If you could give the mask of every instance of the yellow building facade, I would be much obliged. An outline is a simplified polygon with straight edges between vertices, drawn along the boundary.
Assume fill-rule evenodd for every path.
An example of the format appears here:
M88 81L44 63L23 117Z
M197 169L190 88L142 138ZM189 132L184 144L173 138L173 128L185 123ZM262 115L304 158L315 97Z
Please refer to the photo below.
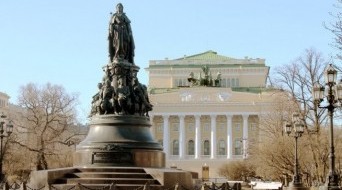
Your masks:
M248 144L257 141L259 137L259 121L260 115L269 110L272 105L273 93L265 91L269 68L265 63L265 59L236 59L219 55L213 51L208 51L203 53L172 60L164 60L150 61L147 70L149 74L149 83L150 101L154 106L150 116L154 136L163 146L166 157L167 166L180 168L201 173L202 166L208 165L211 178L219 177L217 172L219 167L231 160L248 158ZM188 81L189 75L192 71L196 79L204 76L202 69L204 65L210 69L209 78L215 79L220 74L220 86L197 86Z
M0 114L2 114L2 113L6 115L8 115L9 107L10 103L9 105L9 100L10 98L6 93L0 92Z

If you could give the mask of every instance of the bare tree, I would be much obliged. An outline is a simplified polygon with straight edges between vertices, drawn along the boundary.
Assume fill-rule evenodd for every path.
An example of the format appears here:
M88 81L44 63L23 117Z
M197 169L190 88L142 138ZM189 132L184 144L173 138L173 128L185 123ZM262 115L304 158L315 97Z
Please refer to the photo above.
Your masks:
M336 57L340 60L342 60L342 54L340 53L342 50L342 14L340 10L342 9L342 0L337 0L333 7L335 7L337 11L336 13L332 12L330 12L330 14L335 20L335 22L329 23L324 23L324 27L328 30L333 34L333 43L331 43L332 46L338 50L338 52L336 55ZM341 66L340 69L341 71Z
M275 96L279 97L274 103L274 109L270 112L261 115L260 120L260 141L252 145L250 149L251 155L256 164L263 167L258 167L257 174L264 177L272 176L272 178L279 179L293 175L294 171L294 139L288 137L283 132L282 128L285 120L291 120L291 116L293 112L299 112L304 120L305 131L299 142L299 151L300 170L304 175L303 177L308 185L312 185L314 182L319 183L324 182L328 166L328 149L327 130L322 130L326 124L326 111L317 107L314 102L312 96L312 88L314 83L318 81L322 83L323 73L324 69L328 63L319 52L312 48L305 50L304 54L289 64L276 68L276 74L274 78L276 89L280 89L280 91L275 91Z
M76 135L77 135L70 130L76 121L76 112L75 107L77 103L78 97L77 95L67 93L62 86L47 83L46 85L40 86L31 83L21 87L18 99L18 104L26 110L22 120L17 123L17 131L13 134L16 134L15 143L29 151L35 155L34 164L37 170L49 169L49 166L47 158L53 156L59 155L61 150L61 145L67 145L67 140Z
M326 111L317 107L313 100L312 93L313 86L315 82L322 82L323 74L324 69L329 62L325 61L321 53L312 48L306 49L304 54L291 63L283 66L276 69L276 83L280 88L289 93L289 96L292 97L294 102L297 102L297 107L296 109L300 111L301 115L304 119L304 123L306 130L307 142L306 145L311 156L313 168L314 173L312 177L320 182L323 182L322 176L325 170L326 157L322 158L322 155L326 155L326 147L322 146L320 129L326 118Z
M219 168L219 172L218 172L220 176L223 176L230 180L241 180L246 181L249 179L247 178L255 177L255 171L256 169L254 165L249 163L247 160L242 160L244 161L232 161L226 164L225 164Z
M290 115L296 110L296 104L286 91L274 91L272 96L277 97L274 101L273 109L261 115L259 121L259 140L254 143L250 145L249 151L252 164L257 165L256 174L264 179L281 180L284 178L284 175L293 175L293 141L285 136L282 131L284 120L288 120Z
M324 23L324 27L328 30L333 34L333 41L331 44L331 46L338 50L335 56L334 57L338 59L340 62L342 59L342 52L341 54L342 48L342 14L341 9L342 11L342 0L337 0L334 6L336 10L336 12L330 12L330 14L335 21L334 22ZM334 64L334 67L340 72L338 73L342 73L342 64ZM342 110L342 107L338 107L337 111L338 110L341 114ZM341 119L342 117L342 115L339 115L339 119Z
M322 56L321 53L312 48L306 49L304 54L296 59L291 63L283 66L276 69L276 77L275 81L279 88L284 90L288 92L294 101L298 102L298 110L302 110L302 116L304 116L307 123L306 127L314 127L309 130L319 131L320 127L320 123L325 119L324 114L324 110L319 110L313 101L312 92L313 85L316 81L321 82L323 77L323 71L328 63Z
M7 143L11 145L6 153L4 163L6 174L6 179L9 183L18 182L26 182L28 179L31 169L31 164L32 152L29 151L17 145L12 143Z

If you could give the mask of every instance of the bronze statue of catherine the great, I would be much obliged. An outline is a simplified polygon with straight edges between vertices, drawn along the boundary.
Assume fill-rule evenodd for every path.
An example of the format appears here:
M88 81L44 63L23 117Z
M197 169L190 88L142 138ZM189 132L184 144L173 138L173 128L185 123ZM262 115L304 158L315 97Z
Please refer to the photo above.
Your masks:
M123 11L123 6L120 2L116 7L116 13L113 14L110 20L109 27L109 34L108 38L109 42L109 52L110 62L112 62L116 60L125 60L129 62L130 63L134 64L134 41L129 19Z

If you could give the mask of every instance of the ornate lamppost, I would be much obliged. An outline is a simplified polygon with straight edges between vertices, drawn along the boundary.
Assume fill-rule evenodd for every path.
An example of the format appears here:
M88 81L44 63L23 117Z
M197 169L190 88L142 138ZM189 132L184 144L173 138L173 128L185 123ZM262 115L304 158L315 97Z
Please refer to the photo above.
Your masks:
M0 117L0 151L0 182L3 182L4 178L3 169L3 160L4 156L3 143L3 138L8 137L10 136L13 130L13 125L11 119L5 126L5 120L7 116L6 116L2 113ZM5 134L5 130L6 132L8 134Z
M300 117L299 113L293 113L291 122L289 121L285 122L284 127L284 131L290 136L291 133L294 138L295 138L295 159L294 172L293 181L291 185L293 188L303 187L299 173L298 153L298 138L301 137L304 131L304 125L303 121Z
M319 108L323 108L328 110L328 114L330 122L330 134L329 143L330 147L329 162L329 173L327 177L325 186L329 189L340 189L339 184L339 176L335 170L335 152L334 147L333 118L333 114L334 110L338 105L338 100L342 100L342 83L336 84L337 76L337 71L331 63L325 70L324 76L325 80L326 92L324 86L321 86L318 82L314 84L313 90L313 94L314 100L316 104ZM326 98L328 105L321 105L321 103L324 99Z

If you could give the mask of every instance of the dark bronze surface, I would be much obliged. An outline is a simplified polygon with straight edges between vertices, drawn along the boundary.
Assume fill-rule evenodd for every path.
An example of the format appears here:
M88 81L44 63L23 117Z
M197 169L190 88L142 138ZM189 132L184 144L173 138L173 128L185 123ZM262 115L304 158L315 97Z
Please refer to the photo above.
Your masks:
M150 104L146 86L140 83L137 77L137 74L140 68L133 63L134 51L134 44L130 21L123 11L123 7L120 2L116 7L117 11L111 18L109 26L109 50L110 58L109 63L102 67L104 74L102 81L98 83L98 92L93 96L89 126L89 131L86 137L76 148L74 161L74 165L81 166L102 164L113 165L130 165L138 164L154 166L163 166L166 161L160 159L165 159L162 146L154 140L150 129L151 125L148 113L154 107ZM150 163L141 160L140 156L134 157L134 155L140 155L144 152L155 161Z

